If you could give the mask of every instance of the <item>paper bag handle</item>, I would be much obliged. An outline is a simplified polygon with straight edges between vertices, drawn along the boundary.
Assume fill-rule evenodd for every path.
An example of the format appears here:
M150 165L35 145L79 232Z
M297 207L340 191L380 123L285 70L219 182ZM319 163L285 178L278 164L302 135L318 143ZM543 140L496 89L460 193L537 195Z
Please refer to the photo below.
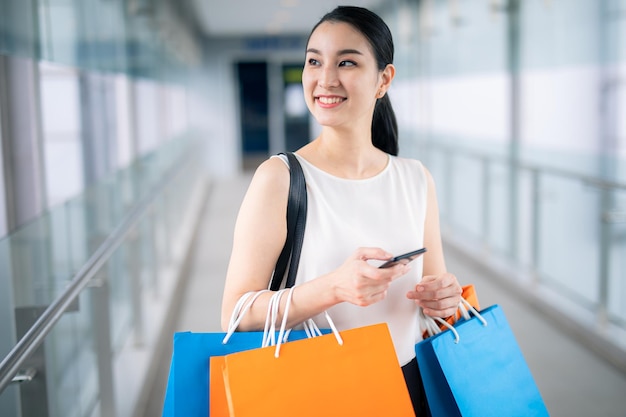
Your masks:
M286 329L287 320L293 294L294 287L292 287L287 290L282 291L288 291L287 303L283 315L282 321L279 333L274 356L278 359L281 345L284 342ZM339 345L343 345L343 340L329 314L325 310L324 314L327 321L332 331L336 338ZM312 320L308 320L309 322L314 324Z
M426 316L420 308L420 320L425 327L425 329L430 336L443 332L436 322L440 323L450 330L454 335L454 342L459 344L460 337L454 326L449 323L445 320L439 317ZM469 320L471 317L470 312L481 322L483 326L487 326L488 324L484 317L465 299L462 297L459 303L459 308L461 311L464 318Z
M241 322L246 313L249 311L252 305L261 294L270 290L262 290L260 291L256 291L248 292L242 295L235 306L231 315L227 332L222 342L224 344L226 344ZM252 298L246 305L246 303L251 296Z
M293 295L294 287L289 288L276 291L270 298L268 306L261 347L276 346L275 356L278 358L281 344L287 341L291 329L286 328L287 320L290 306ZM246 314L250 309L252 305L260 295L271 290L263 290L249 292L242 295L236 304L231 315L227 332L222 342L223 344L227 343L234 333ZM313 319L309 319L302 323L308 338L314 337L323 335ZM285 292L289 292L278 336L276 336L276 324L278 317L280 305L280 301ZM325 310L324 314L329 325L338 342L339 345L343 345L343 341L334 323L327 312Z

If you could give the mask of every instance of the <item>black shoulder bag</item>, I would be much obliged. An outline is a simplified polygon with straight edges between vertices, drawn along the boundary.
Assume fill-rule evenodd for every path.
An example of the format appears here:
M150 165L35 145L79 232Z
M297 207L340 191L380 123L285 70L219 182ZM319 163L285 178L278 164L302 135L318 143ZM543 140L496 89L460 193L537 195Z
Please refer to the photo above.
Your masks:
M296 275L302 247L306 222L307 208L307 196L305 178L300 164L294 154L290 152L285 153L288 159L290 170L290 183L287 210L287 235L285 244L277 261L270 285L270 290L275 291L279 290L287 270L287 266L289 266L285 287L290 289L295 283Z

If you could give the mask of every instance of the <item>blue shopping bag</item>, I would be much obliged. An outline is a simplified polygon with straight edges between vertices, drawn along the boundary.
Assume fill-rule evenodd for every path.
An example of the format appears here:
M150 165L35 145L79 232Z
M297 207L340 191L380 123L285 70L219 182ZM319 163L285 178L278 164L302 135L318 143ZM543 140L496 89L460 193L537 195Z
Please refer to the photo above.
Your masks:
M428 403L432 416L452 417L456 416L471 417L498 416L516 417L549 416L548 411L502 309L498 304L480 311L480 316L457 322L454 326L455 333L450 329L424 340L416 345L416 353Z
M164 417L207 417L209 413L209 358L213 356L222 356L227 354L259 348L262 344L264 332L235 332L226 344L222 343L227 333L216 332L212 333L178 332L173 335L173 350L162 415ZM290 341L306 338L308 334L303 330L295 330L290 332L289 337ZM330 330L324 329L321 333L328 333Z

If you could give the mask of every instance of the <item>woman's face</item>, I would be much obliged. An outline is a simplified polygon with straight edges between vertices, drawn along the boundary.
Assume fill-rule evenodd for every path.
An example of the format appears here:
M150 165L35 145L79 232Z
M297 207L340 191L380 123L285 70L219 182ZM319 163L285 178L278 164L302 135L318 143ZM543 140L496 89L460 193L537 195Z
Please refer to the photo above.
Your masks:
M384 71L379 71L371 46L366 38L348 23L324 22L317 27L310 37L307 47L306 58L302 78L305 100L309 109L318 122L323 126L340 127L349 127L354 124L366 123L368 130L371 126L373 112L376 100L386 93L394 73L393 65L388 65Z

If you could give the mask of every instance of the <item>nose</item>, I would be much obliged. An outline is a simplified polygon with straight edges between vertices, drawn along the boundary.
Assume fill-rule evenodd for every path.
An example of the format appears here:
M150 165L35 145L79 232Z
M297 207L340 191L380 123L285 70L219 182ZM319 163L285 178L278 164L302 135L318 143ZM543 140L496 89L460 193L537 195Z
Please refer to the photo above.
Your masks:
M340 84L337 75L337 71L335 67L331 66L327 66L322 69L318 83L318 85L323 88L327 88L336 87Z

